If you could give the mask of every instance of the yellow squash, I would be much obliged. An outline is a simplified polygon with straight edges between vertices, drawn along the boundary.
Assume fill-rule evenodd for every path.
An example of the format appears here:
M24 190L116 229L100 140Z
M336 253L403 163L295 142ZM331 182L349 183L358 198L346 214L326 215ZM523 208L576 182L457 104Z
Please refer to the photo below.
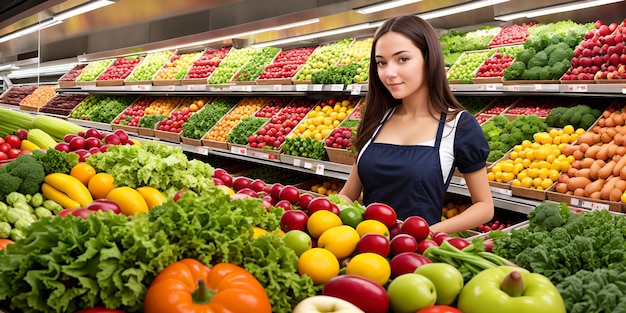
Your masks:
M53 173L46 176L44 180L45 183L51 186L51 187L64 194L74 201L78 202L82 207L85 207L93 201L92 195L87 188L81 181L74 177L66 174L60 173Z
M107 199L116 202L120 207L123 214L131 216L137 213L147 213L149 210L148 205L140 193L136 190L126 186L118 187L110 191L106 198Z
M158 190L155 188L147 186L143 186L145 187L140 187L136 189L136 190L143 198L148 206L149 210L156 206L160 205L165 202L167 201L166 197Z
M43 195L48 199L54 201L59 204L66 209L75 209L80 208L81 204L73 200L65 194L59 191L53 187L46 183L43 183L41 187Z

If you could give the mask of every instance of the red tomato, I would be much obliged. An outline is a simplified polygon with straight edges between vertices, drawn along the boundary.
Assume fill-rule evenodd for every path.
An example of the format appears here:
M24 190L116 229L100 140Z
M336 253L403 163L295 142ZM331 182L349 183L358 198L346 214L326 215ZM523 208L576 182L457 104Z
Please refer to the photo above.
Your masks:
M396 222L397 216L395 211L389 205L381 203L370 203L366 208L364 214L364 219L371 219L379 221L389 228L393 226Z
M416 313L463 313L463 312L453 307L452 307L445 305L434 305L436 306L427 307L420 310Z
M12 135L8 135L4 138L7 144L8 143L11 147L15 149L20 148L21 142L21 141L18 136Z

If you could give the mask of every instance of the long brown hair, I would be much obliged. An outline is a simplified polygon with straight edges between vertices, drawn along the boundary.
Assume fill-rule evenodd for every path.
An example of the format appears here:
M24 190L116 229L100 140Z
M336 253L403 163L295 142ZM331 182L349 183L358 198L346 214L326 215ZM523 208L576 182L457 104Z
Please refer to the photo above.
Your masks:
M357 130L357 137L355 143L356 150L360 151L371 137L381 121L386 111L401 103L401 99L394 99L391 94L383 84L379 77L375 57L376 53L375 46L380 37L390 32L402 34L412 41L421 52L425 62L425 75L429 78L424 80L427 85L429 104L428 110L434 118L439 119L440 114L445 111L448 116L454 116L463 109L461 105L450 91L446 75L442 51L437 34L432 26L424 20L416 16L410 15L403 15L388 19L379 28L374 35L371 53L368 92L366 99L365 109Z

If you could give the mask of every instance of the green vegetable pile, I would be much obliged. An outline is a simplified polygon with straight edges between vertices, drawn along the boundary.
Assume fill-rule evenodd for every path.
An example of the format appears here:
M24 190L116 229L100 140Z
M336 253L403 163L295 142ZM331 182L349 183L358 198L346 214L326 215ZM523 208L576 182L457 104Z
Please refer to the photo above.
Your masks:
M146 128L150 128L151 129L155 128L156 124L160 122L164 119L168 117L169 116L156 114L154 115L146 115L142 116L140 120L139 119L138 127Z
M0 201L0 239L9 238L15 241L24 237L23 232L34 222L44 217L59 213L64 208L52 200L44 200L42 194L38 193L25 195L17 192L12 192L6 196L6 202Z
M327 70L321 71L316 72L312 74L311 81L314 84L342 84L346 85L351 84L355 82L354 78L364 69L362 68L368 68L369 64L369 58L364 59L364 60L346 65L332 66Z
M84 100L70 113L69 118L85 120L89 119L89 114L96 109L98 104L101 100L105 98L105 95L92 94Z
M273 59L280 51L280 49L275 47L264 47L255 53L253 60L247 62L239 71L235 76L235 81L253 81L258 78L261 73L265 68L266 65L270 64Z
M98 102L95 107L87 116L90 121L105 123L109 124L125 109L135 101L136 97L134 96L111 96L103 99Z
M582 40L589 29L594 28L592 23L582 25L571 21L560 21L555 23L539 24L529 28L529 36L524 43L524 50L517 55L516 61L503 71L504 80L557 80L568 70L573 55L573 51Z
M490 41L501 29L500 27L484 26L478 30L464 33L460 33L456 30L452 30L445 34L439 37L439 39L443 52L445 65L449 67L453 65L461 54L466 51L480 50L487 49Z
M457 100L461 103L466 110L472 114L476 114L491 103L496 98L488 96L484 97L466 96L456 96Z
M232 130L228 134L227 142L235 144L246 145L248 142L248 138L261 128L267 121L267 119L255 117L245 117L241 122L234 126Z
M182 125L182 136L185 137L195 139L201 139L206 133L211 128L235 105L241 100L241 97L219 97L207 105L200 111L190 117L187 122Z
M575 128L589 129L602 113L602 110L595 108L592 109L589 105L581 104L570 108L564 107L559 107L552 109L545 119L545 122L548 126L562 128L567 125L571 125Z
M491 232L489 236L495 240L493 251L500 256L511 260L518 265L547 277L556 285L565 302L568 312L625 312L624 292L626 285L626 277L623 273L626 265L626 216L616 216L603 210L573 214L562 204L546 202L537 206L529 215L529 228L514 230L509 234L498 231Z
M283 152L288 155L299 157L309 158L319 160L328 160L328 156L324 147L324 141L318 141L312 138L308 137L305 138L301 137L296 137L294 138L286 138L283 144Z
M0 303L12 309L27 312L71 312L88 307L104 306L130 312L141 312L147 289L156 275L167 266L183 258L195 258L209 265L226 262L242 266L258 279L265 288L274 312L290 312L299 301L316 294L317 290L308 276L300 276L297 272L297 255L283 244L279 236L272 233L253 239L253 226L258 226L270 231L279 230L281 209L274 209L268 214L259 199L230 200L220 189L212 188L199 195L185 193L177 203L171 200L145 214L130 217L109 212L92 214L87 220L72 216L51 218L47 217L34 223L24 232L25 238L8 247L6 251L0 252Z
M39 163L43 166L45 174L46 175L53 173L60 173L69 174L72 168L79 163L79 156L75 153L69 153L61 151L54 149L49 149L44 152L40 150L35 150L32 154Z
M516 145L521 143L525 140L532 140L534 133L546 131L547 127L546 123L535 115L521 115L515 118L513 121L509 122L507 118L503 116L498 115L481 125L484 134L488 142L490 150L487 161L494 162L501 158L512 148Z
M41 184L43 183L45 176L44 168L33 155L22 154L13 161L0 168L0 199L4 199L9 193L16 192L32 195L39 192Z
M213 185L213 169L210 165L199 160L189 160L180 147L173 147L149 141L138 145L119 145L111 146L106 152L93 155L87 159L87 163L94 167L97 172L106 172L113 176L116 184L128 186L132 188L144 186L151 186L171 197L182 188L198 192L204 191Z

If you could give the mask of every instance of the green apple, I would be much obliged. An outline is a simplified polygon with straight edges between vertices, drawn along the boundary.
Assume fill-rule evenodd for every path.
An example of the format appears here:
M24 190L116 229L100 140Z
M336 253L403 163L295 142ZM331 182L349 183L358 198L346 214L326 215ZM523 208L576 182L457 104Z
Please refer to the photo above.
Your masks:
M434 305L437 299L437 294L433 282L423 275L412 273L408 273L399 276L392 280L387 289L391 309L395 313L413 313L419 311L420 309Z
M454 302L464 286L464 281L461 272L455 267L446 263L431 263L429 264L425 264L417 268L414 273L423 275L424 276L431 280L435 287L437 295L436 304L450 305Z
M284 244L288 247L292 249L296 253L298 257L305 251L311 249L312 245L311 237L306 232L299 230L291 230L283 235L282 239Z

